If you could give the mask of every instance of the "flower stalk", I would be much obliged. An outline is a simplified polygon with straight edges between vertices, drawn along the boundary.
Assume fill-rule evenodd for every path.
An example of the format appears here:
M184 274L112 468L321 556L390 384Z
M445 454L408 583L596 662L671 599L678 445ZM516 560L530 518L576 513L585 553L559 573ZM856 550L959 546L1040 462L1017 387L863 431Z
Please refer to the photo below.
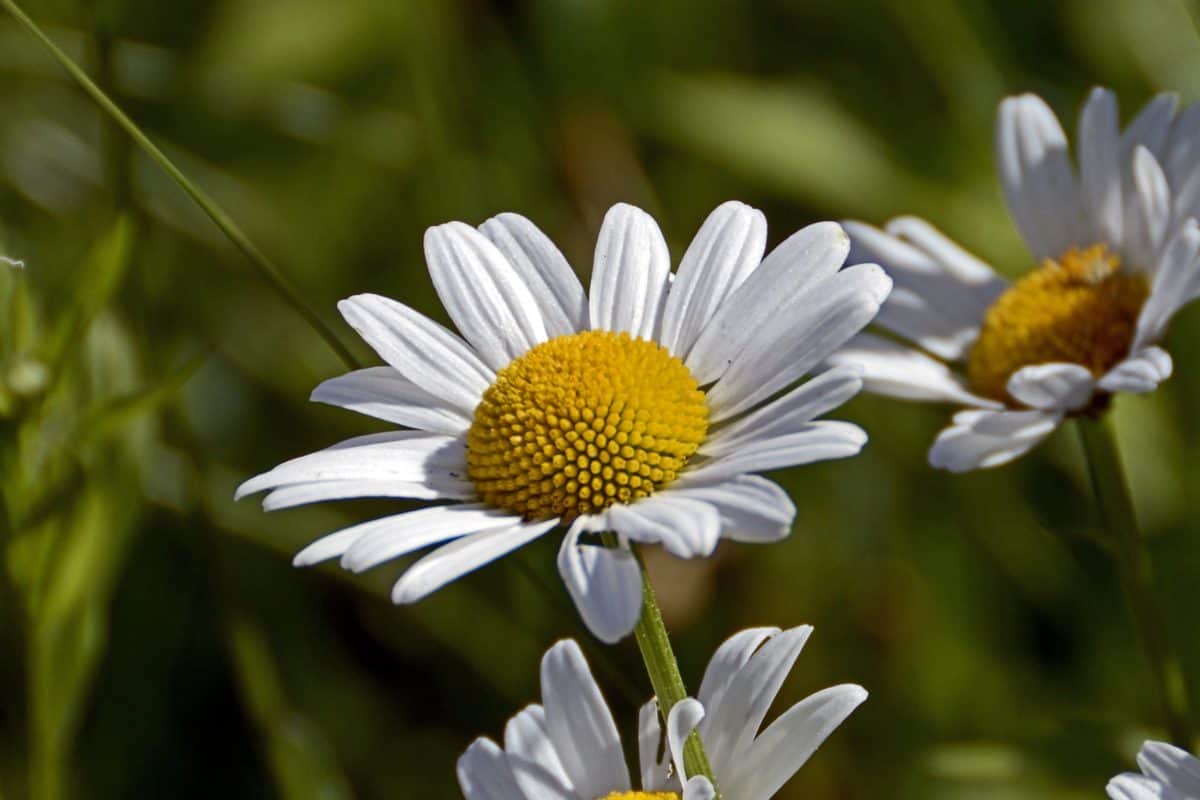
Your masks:
M687 697L687 693L649 576L639 554L638 561L642 577L643 597L643 610L635 629L635 637L656 696L664 725L673 706ZM689 776L702 775L708 778L714 788L719 789L709 761L698 733L693 731L685 742L684 761Z
M1138 526L1130 492L1122 465L1111 418L1107 415L1099 419L1079 418L1077 424L1098 509L1109 536L1127 603L1150 666L1169 737L1178 747L1191 748L1191 735L1187 690L1178 656L1171 646L1155 589L1154 571Z
M17 22L43 44L83 90L203 211L250 262L270 288L290 307L299 314L328 345L349 369L357 369L362 365L314 311L309 308L282 272L249 238L225 211L205 192L190 180L117 104L64 52L48 36L13 0L0 0L0 6L9 12Z

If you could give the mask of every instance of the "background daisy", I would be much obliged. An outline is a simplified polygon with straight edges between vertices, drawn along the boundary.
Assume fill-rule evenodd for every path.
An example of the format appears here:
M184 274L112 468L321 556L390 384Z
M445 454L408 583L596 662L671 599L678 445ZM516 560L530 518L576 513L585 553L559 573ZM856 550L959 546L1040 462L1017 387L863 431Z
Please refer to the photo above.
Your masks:
M703 800L714 795L712 786L705 777L688 777L682 759L683 740L695 729L703 740L722 796L731 800L768 800L797 772L822 743L868 695L857 685L839 685L816 693L790 707L760 733L760 727L812 629L802 626L784 631L774 628L748 629L730 638L716 651L705 672L698 697L676 704L669 714L666 741L662 734L658 704L652 700L640 710L638 741L642 792L667 792L687 800ZM459 783L467 800L590 800L634 796L617 726L576 642L564 640L549 650L543 659L541 673L542 705L531 705L509 721L502 746L485 737L475 741L458 762Z
M1176 97L1164 94L1153 99L1122 132L1113 93L1095 88L1081 112L1076 146L1078 169L1072 163L1065 134L1049 107L1033 94L1009 98L999 106L995 156L1008 209L1038 268L1012 285L923 220L910 217L895 218L883 231L859 222L846 223L854 243L851 258L879 261L897 283L878 319L880 326L913 346L868 333L858 337L831 362L862 365L867 389L906 399L967 405L938 437L928 455L932 465L958 472L1008 463L1040 442L1071 415L1102 412L1114 393L1149 393L1172 373L1172 358L1159 345L1174 314L1200 293L1200 230L1194 218L1200 210L1200 105L1176 115Z
M655 543L681 559L711 555L721 537L750 542L775 542L789 533L795 508L783 489L754 472L858 454L867 437L855 424L815 420L852 397L861 387L857 367L836 367L793 389L793 385L874 318L892 283L876 265L842 268L850 243L839 225L824 222L799 230L763 259L767 227L762 213L732 201L710 214L672 275L666 244L652 217L629 205L613 206L600 229L589 296L557 248L531 222L515 214L500 215L477 229L458 222L429 229L425 242L431 278L462 338L400 303L375 295L357 295L338 305L345 318L390 366L356 371L318 386L313 398L414 429L360 437L285 463L242 484L238 497L267 490L264 508L277 509L326 500L369 496L451 501L354 525L318 540L295 556L297 566L339 557L349 570L362 571L431 545L442 545L408 569L391 592L396 603L416 602L447 583L559 527L567 528L557 563L563 579L590 630L607 643L632 631L642 608L641 575L628 542ZM621 546L607 549L580 539L582 533L616 531Z

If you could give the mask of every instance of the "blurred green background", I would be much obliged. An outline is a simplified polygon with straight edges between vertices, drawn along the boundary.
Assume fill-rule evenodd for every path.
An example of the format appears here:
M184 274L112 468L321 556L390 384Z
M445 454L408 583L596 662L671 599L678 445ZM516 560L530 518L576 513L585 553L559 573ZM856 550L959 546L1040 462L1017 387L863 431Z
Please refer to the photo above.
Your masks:
M408 608L391 607L385 594L401 563L355 580L335 569L293 570L290 554L332 528L396 509L396 503L358 502L264 515L254 501L232 502L236 483L285 459L382 426L305 400L311 388L344 367L160 171L113 130L35 41L0 14L0 254L25 260L24 272L0 271L0 531L0 796L5 798L242 797L322 798L455 797L454 760L476 734L499 735L508 716L536 696L539 656L559 636L584 636L553 568L553 536ZM774 242L812 220L920 213L1013 276L1031 267L1001 205L991 158L994 107L1007 92L1039 91L1072 128L1082 98L1093 83L1118 89L1126 117L1161 88L1200 97L1200 45L1187 3L1176 0L879 0L728 2L320 0L29 0L25 9L96 76L190 175L223 203L364 361L376 360L335 315L336 300L361 290L393 295L445 322L422 263L421 234L430 224L515 210L536 219L586 275L599 218L613 201L632 201L656 214L677 258L711 208L732 197L766 210ZM844 411L873 437L861 458L778 473L800 509L793 538L775 547L724 545L712 561L651 560L685 673L694 687L715 645L745 625L814 623L816 632L784 691L791 701L834 682L861 682L872 695L779 796L787 798L1096 798L1154 727L1153 692L1097 528L1072 429L1012 467L955 478L926 467L925 451L949 410L862 397ZM1135 494L1194 697L1200 697L1200 499L1196 496L1200 449L1200 311L1187 311L1171 333L1177 376L1150 398L1121 398L1115 413ZM584 645L630 740L636 706L650 694L633 642L610 649Z

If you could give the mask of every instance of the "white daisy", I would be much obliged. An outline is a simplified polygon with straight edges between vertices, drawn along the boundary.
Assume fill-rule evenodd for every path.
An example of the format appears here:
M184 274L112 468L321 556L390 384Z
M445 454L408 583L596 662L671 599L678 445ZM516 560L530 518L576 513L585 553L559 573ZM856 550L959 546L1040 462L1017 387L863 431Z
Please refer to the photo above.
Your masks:
M543 658L541 670L542 705L531 705L508 721L503 748L488 738L477 739L458 761L458 779L466 800L669 800L704 800L715 796L713 785L703 776L688 777L683 764L683 744L693 730L699 732L722 796L730 800L768 800L791 778L835 728L868 696L863 687L846 684L819 691L791 707L760 733L767 712L812 630L809 625L782 631L776 628L749 629L730 638L717 650L705 673L697 699L689 698L675 705L669 714L665 747L655 700L642 707L639 718L640 791L633 790L617 727L575 641L558 642Z
M1200 760L1179 748L1164 742L1146 741L1138 754L1137 762L1142 774L1126 773L1114 777L1107 785L1107 794L1114 800L1200 800Z
M636 625L642 601L639 569L627 543L658 543L680 558L710 555L721 537L750 542L774 542L789 534L795 507L780 486L751 473L857 454L867 439L862 429L844 422L814 420L860 391L858 368L838 367L794 388L795 383L872 320L892 281L874 264L842 268L850 242L836 223L819 223L800 230L763 258L767 224L759 211L732 201L710 214L672 276L666 243L652 217L628 205L615 205L606 216L597 243L590 298L558 249L529 220L504 213L476 229L457 221L429 229L424 245L433 283L462 338L395 300L360 294L338 304L344 317L390 366L360 370L319 385L312 398L414 429L359 437L285 463L241 485L238 496L269 490L263 505L269 510L332 499L371 496L450 501L360 524L321 538L295 556L297 566L339 557L344 567L359 572L431 545L450 542L413 564L394 586L393 601L406 604L560 526L567 528L557 565L590 630L607 643L619 640ZM608 549L579 540L582 532L615 531L622 547Z
M846 223L853 242L852 256L880 262L897 283L879 316L879 324L917 349L871 334L860 335L830 363L863 365L866 389L907 399L965 405L929 451L932 465L958 472L1003 464L1027 452L1072 415L1101 412L1116 392L1148 393L1171 374L1173 360L1159 345L1174 314L1200 291L1200 105L1177 115L1174 96L1156 96L1122 133L1113 93L1095 88L1081 112L1077 144L1078 172L1073 166L1063 130L1047 105L1034 95L1007 98L999 107L996 158L1007 206L1034 259L1042 265L1012 285L924 221L910 217L894 219L882 231L859 222Z

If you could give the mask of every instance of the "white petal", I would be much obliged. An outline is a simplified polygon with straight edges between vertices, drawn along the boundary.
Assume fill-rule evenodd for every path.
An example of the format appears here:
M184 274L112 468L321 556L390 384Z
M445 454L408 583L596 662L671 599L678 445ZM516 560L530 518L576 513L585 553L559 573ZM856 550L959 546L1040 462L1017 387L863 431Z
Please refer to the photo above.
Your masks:
M711 718L723 718L718 712L721 708L728 689L740 671L763 642L779 634L782 630L772 627L760 627L744 630L728 638L714 654L707 667L697 696L704 705L710 717L710 724L702 727L702 736L711 725Z
M1131 773L1125 773L1110 780L1106 788L1107 793L1112 800L1190 800L1190 798L1178 795L1158 782L1144 776Z
M1184 219L1200 215L1200 103L1194 103L1177 117L1171 127L1167 145L1159 158L1173 192L1173 202L1174 222L1178 223Z
M713 421L726 419L747 410L785 388L826 359L873 319L891 288L892 282L879 266L863 264L847 268L827 279L809 287L787 307L771 317L762 319L752 340L707 395Z
M739 759L728 777L722 775L722 789L729 797L747 797L770 798L786 783L828 737L868 695L861 686L844 685L825 689L792 706L755 739L743 758Z
M338 307L345 319L384 360L429 394L442 399L467 416L472 416L479 400L494 378L494 374L462 340L443 327L404 305L379 295L362 294L340 301Z
M1121 159L1124 164L1129 164L1133 153L1139 146L1144 147L1157 157L1163 150L1166 145L1170 130L1178 105L1178 97L1175 93L1165 92L1157 95L1148 102L1126 128L1121 137Z
M682 800L713 800L717 797L716 792L710 781L705 776L693 776L686 784L683 791Z
M1008 98L1001 103L997 123L997 165L1009 211L1035 259L1056 258L1072 247L1086 245L1089 237L1081 202L1069 159L1066 137L1052 111L1039 97L1028 95Z
M670 272L670 258L666 243L656 222L644 211L626 204L616 204L606 214L597 242L589 302L591 328L628 333L634 337L653 339L657 333Z
M745 754L783 683L812 631L811 626L805 625L790 629L776 635L763 644L750 658L742 669L738 671L729 685L719 708L711 709L703 733L706 750L715 769L732 768Z
M1133 346L1135 351L1146 345L1153 344L1162 339L1173 316L1179 309L1200 295L1200 227L1195 219L1188 219L1173 235L1165 248L1154 273L1150 294L1139 315L1137 333Z
M519 797L536 798L550 800L576 800L546 728L544 708L535 704L527 707L512 718L505 727L504 748L512 775L524 794Z
M1078 130L1080 173L1082 195L1096 240L1116 243L1122 242L1122 167L1120 161L1120 141L1118 107L1115 95L1110 91L1097 87L1092 90L1080 115Z
M562 543L558 557L559 572L580 614L588 628L598 639L607 644L615 644L631 632L639 619L642 607L642 586L640 569L632 553L625 547L609 548L598 545L579 544L578 537L582 526L573 523Z
M342 556L341 566L354 572L363 572L389 560L433 544L486 530L508 527L519 521L520 517L480 503L427 507L359 524L341 533L353 530L358 533L358 537Z
M702 704L693 698L688 697L676 703L671 709L668 715L667 725L669 746L677 774L686 780L688 776L685 768L684 747L687 739L705 717L705 710Z
M462 335L476 350L484 362L497 371L548 337L537 302L514 268L492 242L474 228L461 222L451 222L427 229L424 241L425 253L433 283L448 313Z
M609 521L615 531L636 542L661 544L667 551L680 558L688 558L711 555L719 540L721 527L719 514L713 506L705 502L677 497L669 489L630 505L616 504L609 509Z
M546 728L578 798L601 798L612 792L630 789L629 775L615 722L577 644L569 639L555 645L544 656L541 667L541 686L546 718Z
M857 426L847 422L822 420L806 424L796 431L764 440L750 442L730 454L700 464L687 473L691 480L713 482L751 472L760 472L821 461L851 457L858 454L867 441L866 433Z
M1135 152L1133 162L1134 199L1139 211L1132 231L1127 231L1124 247L1127 258L1131 260L1130 269L1148 271L1152 268L1161 249L1171 215L1170 200L1170 189L1163 171L1154 157L1146 148L1140 146Z
M829 365L853 365L862 368L864 387L867 391L910 400L952 403L988 408L1002 408L1000 403L975 395L968 391L960 377L944 364L916 350L868 333L861 333L851 339L849 343L828 359Z
M416 431L398 431L353 438L326 449L290 460L243 483L236 491L236 499L268 489L303 483L352 480L422 482L429 476L456 478L466 475L465 444L458 438Z
M470 482L444 476L428 476L420 482L373 480L341 480L312 482L288 485L272 491L263 498L263 510L272 511L331 500L363 498L401 498L430 500L441 499L468 500L475 496L474 486Z
M929 460L932 466L955 472L961 472L1002 465L1022 455L1055 430L1062 420L1062 414L1058 412L1030 411L1002 411L980 410L959 412L954 418L952 425L940 433L930 451Z
M707 218L684 255L674 281L669 291L663 315L662 333L659 340L673 355L685 360L691 347L723 301L739 286L761 262L766 242L767 225L763 213L735 200L721 205Z
M850 261L879 263L897 283L881 310L877 323L918 344L938 356L953 360L961 359L977 336L984 314L995 298L1007 288L1007 283L985 264L964 251L927 223L914 217L901 217L890 222L885 232L859 222L845 222L852 241Z
M1137 352L1115 366L1097 382L1097 388L1110 393L1123 392L1142 394L1153 391L1161 383L1171 376L1174 367L1170 355L1158 347L1148 347Z
M737 541L761 543L778 541L787 537L791 530L796 510L789 496L775 483L756 475L742 475L730 480L712 484L697 484L684 479L669 489L674 496L703 501L716 509L720 517L721 537Z
M493 741L481 737L471 744L457 762L457 775L460 787L466 800L525 800L525 796L518 787L513 778L506 755Z
M652 699L639 708L638 727L638 742L642 787L644 791L666 791L670 785L668 778L670 755L669 745L664 747L659 707L656 699Z
M519 214L503 213L485 222L480 229L506 257L535 298L543 318L547 334L551 337L579 332L588 328L588 313L587 298L579 279L561 252L548 237L529 220Z
M315 388L311 395L310 400L339 407L411 428L455 436L465 433L470 428L471 418L418 386L391 367L373 367L359 370L324 381Z
M392 601L397 604L407 604L417 602L446 585L540 537L558 524L558 519L533 523L522 523L503 528L485 530L462 537L424 556L409 568L394 585L391 595Z
M768 438L797 429L816 418L842 405L856 395L862 388L861 368L854 365L833 367L752 413L713 432L699 449L699 453L715 458L729 453L750 442Z
M1009 394L1019 402L1036 409L1069 411L1081 408L1090 402L1096 383L1091 371L1074 363L1048 363L1021 368L1010 377L1006 387Z
M851 243L840 225L832 222L821 222L801 229L779 245L721 305L698 337L685 362L699 384L705 385L719 379L753 339L757 326L746 321L772 319L808 287L834 275L844 262Z
M1190 798L1200 798L1200 760L1183 749L1165 742L1146 741L1138 754L1137 762L1141 770L1149 777L1165 783L1183 795Z

